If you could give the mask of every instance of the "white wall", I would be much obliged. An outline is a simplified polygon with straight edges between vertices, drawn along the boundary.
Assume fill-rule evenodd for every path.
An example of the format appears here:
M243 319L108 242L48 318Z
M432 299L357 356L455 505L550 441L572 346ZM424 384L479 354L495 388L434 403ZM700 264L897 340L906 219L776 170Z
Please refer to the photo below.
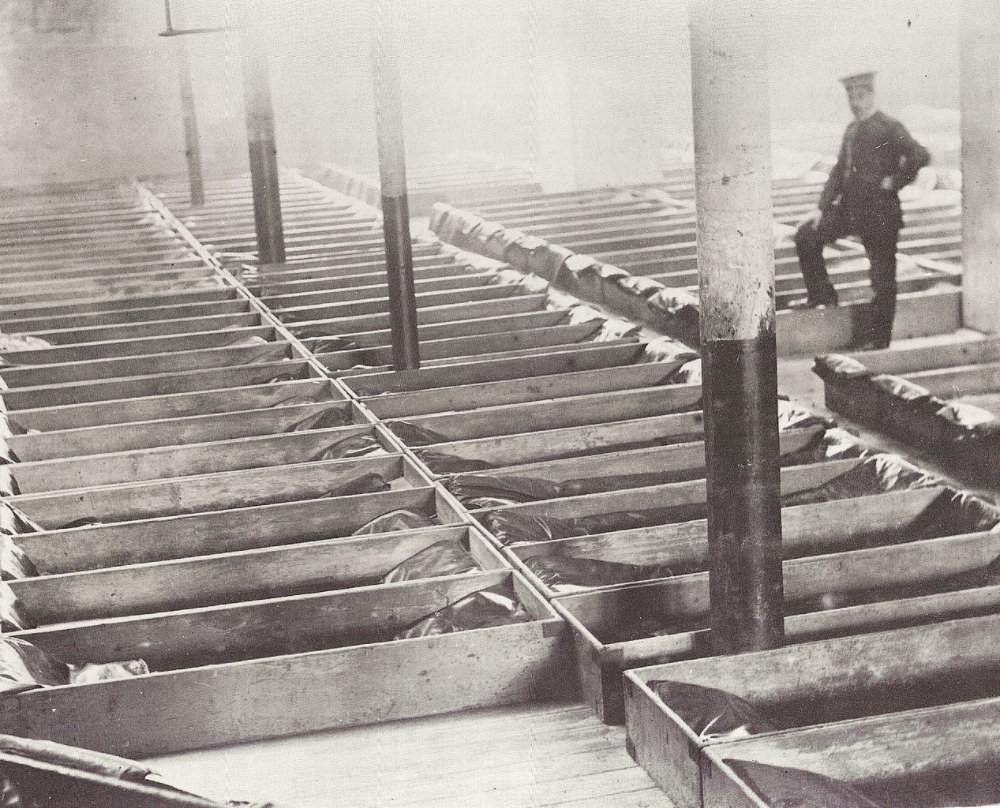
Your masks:
M686 0L404 0L409 34L405 63L407 147L410 160L464 149L529 160L536 156L539 142L538 77L547 64L544 39L537 36L537 3L561 3L577 178L581 186L656 179L666 147L690 143L690 87ZM0 185L101 176L182 172L184 168L173 41L155 36L164 27L162 0L0 0L0 95L6 122L0 130ZM881 69L880 90L885 109L896 112L916 104L958 109L958 40L955 4L926 0L797 0L771 5L772 122L780 138L832 151L849 114L836 78L851 65L874 61ZM268 35L280 160L296 165L325 158L358 168L374 164L374 127L364 0L252 0ZM191 51L204 158L210 171L245 171L246 153L237 39L214 33L185 39ZM235 20L240 0L171 0L175 6L186 5L189 25L210 25Z

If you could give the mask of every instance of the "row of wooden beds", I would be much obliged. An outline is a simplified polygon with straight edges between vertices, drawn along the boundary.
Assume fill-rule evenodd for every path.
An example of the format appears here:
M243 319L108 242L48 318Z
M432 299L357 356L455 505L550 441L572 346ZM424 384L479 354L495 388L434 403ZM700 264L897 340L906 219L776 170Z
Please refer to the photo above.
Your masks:
M823 380L827 407L870 428L877 429L910 446L972 486L996 489L1000 480L997 470L1000 418L1000 378L997 374L1000 342L993 337L980 337L942 344L817 357L814 370Z
M695 634L674 634L673 656L659 638L612 643L620 615L672 604L679 618L702 594L693 576L553 599L575 629L584 691L606 716L615 709L617 669L626 668L623 698L629 751L678 806L852 805L937 806L999 802L997 710L994 578L986 575L973 588L862 605L873 610L855 625L816 630L824 619L844 619L855 606L786 617L789 639L813 641L737 657L666 661L708 653ZM668 205L691 197L690 177L679 177L666 185L670 200L642 189L543 196L480 205L435 229L442 234L462 233L456 242L496 257L523 258L524 269L546 270L569 253L586 254L640 276L681 285L685 270L670 254L673 233L650 234L649 221L680 215ZM920 453L935 448L978 466L989 484L995 484L992 415L996 411L995 340L852 355L869 369L870 397L859 396L857 374L827 380L827 402L833 409L909 440ZM1000 549L993 529L958 531L953 535L823 555L809 555L785 564L786 598L810 590L811 581L830 589L841 574L847 590L855 591L992 568ZM906 312L912 291L943 307L957 300L960 251L957 201L941 195L941 207L933 197L905 204L907 223L900 246L907 267L930 270L921 277L913 272L902 285L900 336L949 333L960 325L957 315L922 331L909 328ZM782 514L789 554L795 554L797 512L815 507L817 517L803 521L804 535L822 544L825 526L841 538L880 528L905 538L908 507L934 495L933 479L910 490L819 505L786 507ZM673 531L658 528L647 545L587 536L562 540L573 551L623 560L666 561ZM729 719L736 731L713 736L671 699L671 684L704 687L693 699L701 708L708 692L721 690L724 707L696 718ZM814 327L792 351L836 348L840 337L829 328L828 313L789 313L779 326ZM862 283L855 244L839 243L831 253L834 280L848 302ZM780 223L791 224L799 203L812 204L819 187L776 182L775 207ZM985 414L966 413L963 436L952 413L935 423L925 406L907 407L919 394L939 397L942 410L955 402L978 405ZM617 274L607 272L604 288L573 277L567 285L609 305L631 310L607 281L625 285ZM870 376L894 374L920 388L889 396L885 384L871 384ZM781 268L795 260L778 247L778 305L796 281ZM774 727L754 728L744 706L776 718ZM540 237L554 247L549 257L534 239ZM986 427L971 440L968 425ZM545 542L546 552L558 552L558 542Z
M407 191L408 207L412 217L429 216L434 204L442 202L456 205L477 204L489 199L498 199L542 193L542 188L530 166L519 161L498 159L494 156L472 152L457 152L445 157L437 157L432 160L414 159L407 166ZM324 162L303 170L305 174L328 187L359 199L375 207L381 207L378 168L356 171L331 162Z
M662 183L559 194L523 195L459 209L439 205L431 226L446 241L504 258L525 271L537 271L548 262L538 256L552 248L575 257L554 280L576 295L603 303L691 344L697 340L697 279L693 177L689 170L678 170ZM820 312L789 309L790 304L806 296L792 241L795 224L816 204L823 182L810 174L798 179L775 179L773 194L776 244L775 251L779 352L783 355L806 355L845 347L855 339L870 291L864 250L855 239L843 239L827 249L829 272L841 298L841 307ZM960 192L944 189L928 189L903 202L905 224L899 244L899 302L895 330L896 339L950 333L960 327ZM521 234L525 250L496 251L481 236L485 232L497 240L496 228L506 228L506 244Z
M419 372L393 373L386 368L388 338L379 229L371 210L289 173L283 191L290 260L280 272L256 266L247 181L213 183L205 209L187 209L179 182L79 193L67 205L53 198L17 206L27 234L4 269L3 331L31 332L57 346L6 353L4 402L19 432L6 439L17 460L7 467L20 492L6 499L43 529L15 537L42 575L10 583L37 626L15 634L71 662L144 657L155 672L134 678L34 690L2 697L0 730L139 755L551 696L573 690L572 647L586 697L606 720L623 720L622 670L706 652L703 628L633 639L626 616L639 614L692 623L705 616L705 573L594 587L566 596L548 587L526 565L531 556L559 556L703 567L704 523L690 517L705 506L698 384L664 382L692 358L690 353L491 263L423 239L416 246L419 316L427 359ZM835 570L844 589L874 556L850 547L859 530L905 533L942 492L919 488L789 508L785 532L802 540L789 566L791 586L804 595L828 593ZM533 619L525 623L417 639L356 643L365 631L400 626L478 589L510 581ZM613 482L610 490L479 510L464 508L445 484L455 459L486 464L491 475ZM993 606L972 590L930 603L896 599L864 611L816 612L788 618L794 639L857 631ZM648 522L621 530L504 546L488 528L497 514L565 521L645 511ZM387 585L370 584L409 554L445 536L465 542L481 569L477 573ZM989 540L976 537L933 545L938 566L906 566L909 580L979 563ZM784 482L788 495L822 485L859 465L851 458L799 464ZM380 514L404 507L435 519L430 527L356 538L348 534ZM105 238L85 268L77 264L75 234L131 229L140 221L152 222L137 245ZM782 446L789 455L822 439L827 427L790 417ZM892 569L927 550L902 544L878 550L887 562L867 584L899 583ZM388 490L329 497L338 484L369 473L388 481ZM126 296L93 287L124 274L139 278L146 294ZM347 438L376 449L362 457L316 459ZM616 480L623 472L665 476L620 489ZM206 288L188 292L189 274Z

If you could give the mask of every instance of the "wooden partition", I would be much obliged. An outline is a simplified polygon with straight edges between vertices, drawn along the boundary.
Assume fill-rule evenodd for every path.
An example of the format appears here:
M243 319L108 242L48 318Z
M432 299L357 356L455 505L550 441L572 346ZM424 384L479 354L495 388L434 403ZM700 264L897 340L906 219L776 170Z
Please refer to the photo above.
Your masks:
M767 720L774 721L775 729L746 738L750 744L815 726L833 727L834 722L847 722L846 727L862 718L995 696L996 671L1000 657L991 639L1000 621L997 614L817 642L739 656L688 661L637 669L626 673L626 720L630 751L678 806L713 805L702 797L702 781L710 776L709 748L726 746L728 756L751 760L724 737L708 738L697 732L658 695L654 682L666 681L722 690L747 701ZM859 744L865 741L859 727L853 732Z
M16 336L3 346L3 524L30 571L8 584L22 629L4 635L70 665L141 659L151 672L106 681L65 683L7 693L1 731L141 755L572 693L564 623L391 433L329 372L321 344L305 343L275 315L349 314L344 333L380 329L380 260L371 222L346 204L331 212L326 196L307 186L292 190L288 205L290 286L269 272L246 271L245 189L209 187L207 206L193 215L191 224L216 230L208 250L144 187L126 189L151 224L151 240L127 239L116 253L70 265L76 240L25 244L25 260L66 258L39 286L14 267L0 282L19 296L0 310L0 329ZM478 275L438 248L421 245L431 319L469 305L472 317L516 318L496 332L502 348L522 350L587 340L604 322L559 325L566 312L545 312L545 297ZM512 617L444 636L400 637L410 626L485 589L510 598ZM386 583L387 573L443 542L469 562ZM156 274L163 239L183 255L184 274ZM358 343L378 353L382 336ZM112 218L93 225L103 237ZM191 289L189 275L211 282Z

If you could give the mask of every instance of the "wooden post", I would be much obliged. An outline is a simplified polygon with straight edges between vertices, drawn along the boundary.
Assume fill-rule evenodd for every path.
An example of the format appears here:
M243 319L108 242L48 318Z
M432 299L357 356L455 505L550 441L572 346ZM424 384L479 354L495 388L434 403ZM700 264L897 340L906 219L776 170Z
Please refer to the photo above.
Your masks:
M183 37L176 37L175 47L177 55L181 105L185 142L185 152L189 177L191 206L200 206L204 204L204 188L199 137L188 49ZM169 0L166 0L165 10L168 31L172 29L173 22ZM180 18L181 12L177 9L173 16L182 28L185 22Z
M960 55L960 82L962 165L962 206L963 319L966 326L989 333L1000 332L1000 192L1000 75L996 70L995 37L1000 31L1000 5L992 0L963 0Z
M200 145L188 51L186 43L179 37L176 44L177 52L181 102L185 141L185 152L188 169L191 203L192 207L204 205L204 185L202 171Z
M255 30L253 21L248 21L243 29L242 42L243 47L242 66L250 167L258 248L258 260L261 265L285 263L285 248L282 221L272 102L267 58L263 51L261 42L262 32Z
M372 61L375 87L376 119L382 209L394 370L418 368L420 364L411 239L408 204L403 131L400 62L398 43L399 14L403 8L398 0L372 0Z
M719 654L775 647L783 641L783 603L777 391L769 108L766 41L762 0L691 0L690 11L697 208L697 230L706 439L710 581L713 644Z

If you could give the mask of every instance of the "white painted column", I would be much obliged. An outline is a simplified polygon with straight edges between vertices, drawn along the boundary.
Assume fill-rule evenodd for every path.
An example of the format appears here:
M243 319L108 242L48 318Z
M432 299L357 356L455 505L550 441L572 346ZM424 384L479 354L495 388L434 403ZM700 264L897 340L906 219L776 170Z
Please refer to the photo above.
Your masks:
M963 185L962 242L963 279L963 318L965 326L990 333L1000 332L1000 68L996 56L996 38L1000 31L1000 4L994 0L964 0L960 47L961 89L960 93Z
M763 0L690 0L690 12L698 254L708 497L708 529L713 646L721 654L775 647L783 642L783 601L774 283L768 72Z

